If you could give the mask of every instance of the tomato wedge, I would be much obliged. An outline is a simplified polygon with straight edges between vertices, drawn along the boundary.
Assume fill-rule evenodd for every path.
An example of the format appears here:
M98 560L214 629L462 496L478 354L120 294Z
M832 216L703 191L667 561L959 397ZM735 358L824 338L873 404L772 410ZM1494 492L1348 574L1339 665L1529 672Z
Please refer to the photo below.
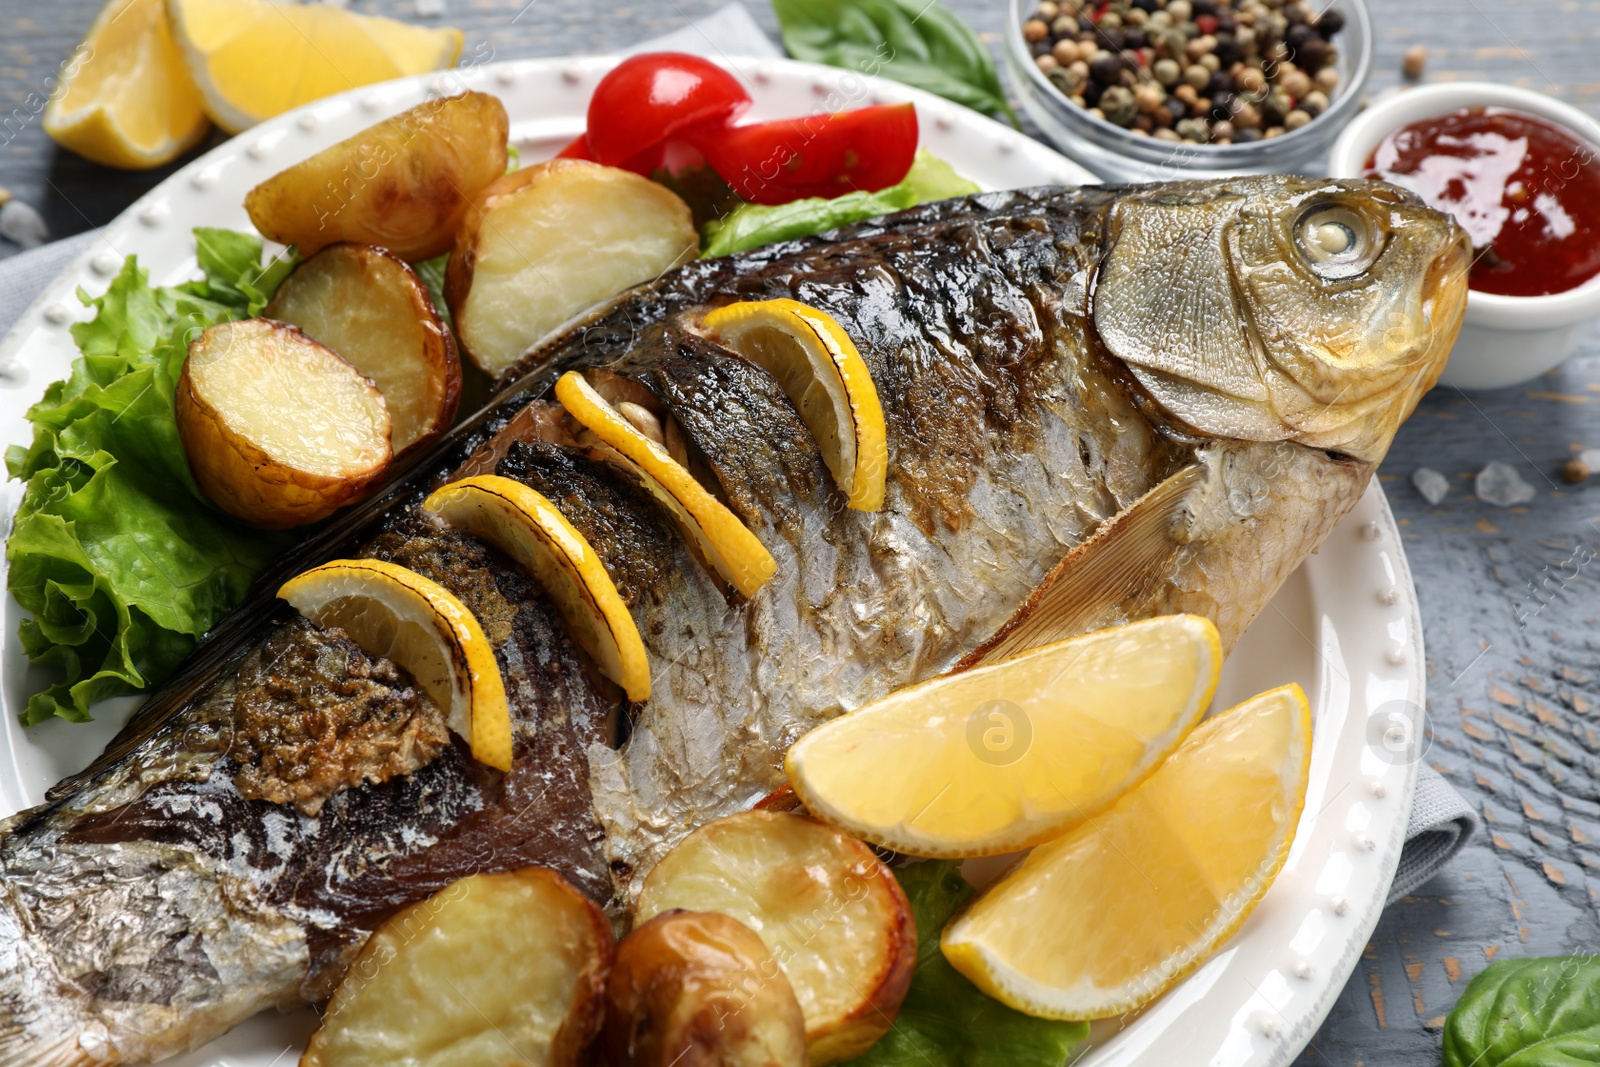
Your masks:
M577 159L594 162L594 156L589 146L587 133L582 133L566 146L557 154L556 158Z
M760 204L780 204L807 197L831 198L856 190L876 191L901 182L912 165L918 141L918 125L914 105L904 103L741 126L705 122L682 130L680 136L700 150L713 170L742 198Z
M593 160L609 166L623 166L691 125L727 123L751 105L748 93L731 73L710 61L684 53L660 52L634 56L623 61L603 78L591 98L587 114L587 144Z

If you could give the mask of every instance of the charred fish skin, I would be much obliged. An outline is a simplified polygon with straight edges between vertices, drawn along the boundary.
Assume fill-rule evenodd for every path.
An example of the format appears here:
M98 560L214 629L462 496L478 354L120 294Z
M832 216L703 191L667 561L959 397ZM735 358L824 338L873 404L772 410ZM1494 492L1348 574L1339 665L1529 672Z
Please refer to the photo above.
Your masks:
M175 713L159 697L92 771L63 785L50 804L12 819L0 844L0 1066L154 1061L201 1044L261 1007L320 1000L381 917L468 872L546 863L615 907L675 841L706 820L747 805L780 782L783 749L809 727L901 685L944 671L985 644L1046 577L1079 624L1179 609L1209 614L1235 637L1358 497L1392 431L1442 365L1465 292L1462 237L1446 220L1380 184L1272 178L1127 189L1036 190L969 197L730 259L695 263L629 294L524 359L517 384L411 468L413 480L306 546L286 567L359 552L397 561L439 580L489 621L518 722L514 769L504 778L471 762L458 740L442 745L406 680L283 615L222 629L257 636L190 689ZM606 559L644 635L654 678L650 702L628 707L571 643L536 588L493 552L416 514L417 481L439 482L467 464L520 479L555 500ZM884 402L891 456L886 507L872 515L845 508L793 408L765 374L696 335L696 311L711 304L788 295L832 313L857 342ZM778 558L779 575L748 602L733 596L699 566L659 511L600 458L548 436L547 385L569 366L616 374L649 391L686 432L694 466ZM1384 237L1370 261L1330 279L1296 257L1296 229L1332 202ZM1223 288L1139 287L1126 255L1136 233L1151 257L1226 279ZM349 663L362 684L339 700L297 689L280 661ZM1064 557L1127 552L1136 529L1148 564L1130 583L1083 586L1078 574L1118 574L1116 566L1055 570ZM273 706L301 719L292 745L261 732ZM289 749L305 767L266 766L263 755ZM1183 333L1227 321L1233 341ZM1416 315L1410 326L1341 320ZM139 983L128 976L154 968L169 980ZM1180 359L1188 351L1221 352L1198 365ZM320 715L336 735L312 745ZM1383 380L1363 390L1352 367Z

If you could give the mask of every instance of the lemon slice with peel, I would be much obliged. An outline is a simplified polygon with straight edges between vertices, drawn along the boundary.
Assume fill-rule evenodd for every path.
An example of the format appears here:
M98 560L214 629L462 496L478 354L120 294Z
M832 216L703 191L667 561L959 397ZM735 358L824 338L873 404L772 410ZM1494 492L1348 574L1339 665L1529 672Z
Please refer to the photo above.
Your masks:
M940 857L998 855L1055 837L1104 809L1145 778L1180 744L1200 719L1214 691L1223 657L1216 626L1199 616L1175 615L1138 622L1054 643L997 663L908 687L814 729L789 749L785 765L795 792L814 815L881 846L912 855Z
M744 596L751 596L776 573L776 562L754 534L724 505L694 479L688 470L672 458L663 446L641 432L596 391L578 371L568 371L557 381L554 395L572 417L619 454L634 469L645 489L666 507L675 521L720 575Z
M649 666L642 640L627 607L605 567L586 539L546 497L518 481L495 475L480 475L449 484L429 495L422 507L453 525L502 549L539 582L558 608L577 641L596 662L604 674L621 686L631 701L646 701L650 692Z
M822 452L823 458L851 508L875 512L883 505L887 459L885 422L875 384L854 343L836 320L823 311L787 298L735 303L710 311L702 324L713 339L772 373L794 404Z
M1300 688L1292 684L1260 695L1203 723L1147 781L1106 812L1068 834L1034 850L1019 866L977 897L946 926L940 943L947 959L982 990L1017 1010L1047 1018L1082 1020L1114 1016L1141 1008L1195 968L1240 927L1274 880L1289 852L1307 792L1312 730L1310 711Z
M272 2L268 0L166 0L173 31L212 120L232 134L313 100L361 86L456 65L464 40L459 29L418 27L383 17L357 14L331 5Z
M493 650L478 621L464 605L444 587L404 567L384 561L363 559L333 561L297 575L279 589L278 594L318 627L338 627L368 653L387 658L409 672L424 691L447 713L449 725L468 741L474 758L487 765L508 772L512 754L510 715L502 677Z
M59 144L96 163L129 169L151 168L172 160L203 138L209 126L200 95L186 69L182 55L170 32L163 0L110 0L95 19L78 50L63 68L62 77L44 111L42 123L47 134Z

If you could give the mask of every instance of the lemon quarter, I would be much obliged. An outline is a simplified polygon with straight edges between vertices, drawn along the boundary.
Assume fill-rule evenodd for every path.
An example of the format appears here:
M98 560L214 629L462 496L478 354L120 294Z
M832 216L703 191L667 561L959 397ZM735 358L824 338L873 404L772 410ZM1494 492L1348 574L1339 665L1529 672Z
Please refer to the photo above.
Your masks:
M827 467L852 508L874 512L883 505L887 461L886 432L883 412L874 382L853 341L836 320L823 311L787 298L734 303L709 312L703 325L713 339L772 373L794 404L819 447Z
M796 793L814 815L884 847L912 855L942 857L993 855L1014 851L1059 834L1106 807L1152 772L1198 722L1214 691L1222 659L1219 635L1208 619L1180 614L1143 621L1058 642L996 663L902 689L811 731L790 748L785 766Z
M163 0L110 0L96 17L79 48L64 69L43 115L43 129L59 144L95 162L120 168L143 169L167 163L198 142L210 127L198 93L170 31Z
M424 509L503 550L535 578L555 603L579 644L590 654L605 675L622 687L631 701L644 701L650 694L649 668L643 643L632 616L601 560L584 537L548 499L521 482L495 475L481 475L446 485L426 498Z
M730 510L695 480L689 471L670 456L663 446L644 434L607 402L578 371L567 371L555 384L555 396L570 415L607 445L614 449L638 476L643 487L666 508L685 535L691 539L713 568L743 596L752 596L776 571L776 562L760 541Z
M338 627L369 654L385 657L408 671L419 685L447 714L450 727L466 739L476 760L503 771L510 770L512 751L510 717L502 676L491 645L473 614L449 590L409 569L383 560L335 560L300 574L283 585L277 593L320 628Z
M363 85L455 66L464 41L459 29L418 27L383 17L357 14L331 5L276 2L269 0L166 0L174 33L211 118L229 133L237 133L261 121L311 101Z
M947 960L979 988L1017 1010L1041 1017L1082 1020L1114 1016L1143 1007L1196 967L1241 926L1281 870L1293 841L1307 790L1312 728L1309 708L1299 686L1291 685L1262 694L1200 725L1160 769L1107 812L1029 854L1019 866L975 899L946 926L940 943Z

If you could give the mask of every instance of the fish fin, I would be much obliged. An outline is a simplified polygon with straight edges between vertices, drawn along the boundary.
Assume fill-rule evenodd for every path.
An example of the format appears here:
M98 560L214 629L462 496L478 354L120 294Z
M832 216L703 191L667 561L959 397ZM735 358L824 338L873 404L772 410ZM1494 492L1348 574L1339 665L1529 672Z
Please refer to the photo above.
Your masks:
M1180 511L1190 491L1204 478L1204 467L1192 463L1171 476L1104 523L1089 538L1073 548L1041 582L998 632L956 664L958 672L1076 635L1116 620L1108 617L1107 611L1134 598L1160 574L1182 545L1174 536Z

